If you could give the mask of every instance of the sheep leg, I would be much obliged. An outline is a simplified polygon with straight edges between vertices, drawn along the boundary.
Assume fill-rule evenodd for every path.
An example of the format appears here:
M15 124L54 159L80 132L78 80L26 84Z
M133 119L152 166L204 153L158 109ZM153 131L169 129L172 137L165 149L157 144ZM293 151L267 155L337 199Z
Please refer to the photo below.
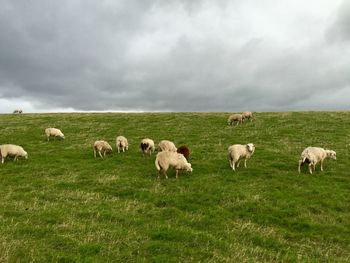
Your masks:
M248 160L246 159L245 158L244 163L245 168L247 168L246 161Z
M178 179L178 176L179 170L176 169L176 179Z
M238 168L240 165L241 160L239 160L236 167Z
M310 163L309 166L309 171L311 175L312 173L312 169L313 171L312 167L312 163Z
M320 164L321 168L320 166L321 171L323 171L323 160L321 160Z
M17 156L15 156L14 159L14 161L17 161Z
M235 170L235 162L232 161L232 168L234 172Z
M229 164L232 169L232 164L233 162L230 156L228 158L229 160Z
M4 162L5 158L3 156L2 159L2 165Z
M94 158L96 158L96 150L94 148Z
M101 151L98 151L99 154L102 159L103 157L101 153Z
M302 160L299 160L298 165L298 172L300 175L301 171L301 168Z

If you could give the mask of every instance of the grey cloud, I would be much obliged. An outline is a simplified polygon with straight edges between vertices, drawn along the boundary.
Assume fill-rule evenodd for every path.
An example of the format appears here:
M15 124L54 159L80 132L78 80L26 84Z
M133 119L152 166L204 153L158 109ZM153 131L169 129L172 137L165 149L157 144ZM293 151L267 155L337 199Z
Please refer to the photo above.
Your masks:
M328 38L331 42L335 42L340 41L349 42L350 40L350 2L348 1L344 1L340 6L336 15L335 20L331 26L330 26L326 32L326 38Z
M73 108L77 110L130 110L207 111L272 110L315 109L325 107L332 109L338 106L347 107L341 95L348 94L350 80L348 76L350 59L334 44L328 46L328 42L311 41L308 45L300 47L280 45L263 35L245 37L229 35L220 39L202 32L204 37L198 39L181 27L173 42L155 43L161 48L165 48L162 52L152 49L153 53L133 48L140 37L150 36L149 42L154 44L153 35L160 28L166 31L166 25L152 24L152 18L170 11L174 17L178 9L184 9L188 19L198 12L215 7L224 12L230 1L224 1L219 5L205 0L191 1L74 1L2 1L0 15L0 98L31 100L37 109L64 108ZM332 103L326 103L322 96L314 96L319 95L339 94L332 97ZM343 19L341 14L336 22L344 26ZM231 41L236 37L241 37L239 42Z

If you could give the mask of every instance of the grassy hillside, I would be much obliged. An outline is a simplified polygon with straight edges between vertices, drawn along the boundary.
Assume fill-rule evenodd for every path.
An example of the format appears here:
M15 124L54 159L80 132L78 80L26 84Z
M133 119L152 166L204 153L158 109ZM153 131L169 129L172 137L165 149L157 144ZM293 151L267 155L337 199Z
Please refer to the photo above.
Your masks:
M229 127L226 122L229 113L156 113L132 114L102 113L0 115L0 144L9 143L22 145L29 154L29 160L7 161L0 168L0 262L204 262L296 262L345 262L350 260L350 180L349 172L350 112L291 112L287 113L256 113L254 121L235 127ZM190 161L194 170L192 177L183 172L177 181L173 170L169 172L169 179L156 180L155 156L143 157L139 149L139 141L145 137L153 138L157 144L161 139L173 140L176 145L187 144L193 151ZM315 174L309 175L305 166L300 176L297 172L297 164L301 151L309 145L324 147L337 151L337 161L326 159L322 173L318 166ZM227 147L233 143L250 143L256 144L256 152L248 163L248 168L240 167L235 173L230 169L227 157ZM98 139L104 139L114 146L114 152L105 159L93 158L92 143ZM66 136L65 140L46 141L44 129L50 126L60 128ZM115 153L115 139L117 135L125 135L129 140L129 152L119 154Z

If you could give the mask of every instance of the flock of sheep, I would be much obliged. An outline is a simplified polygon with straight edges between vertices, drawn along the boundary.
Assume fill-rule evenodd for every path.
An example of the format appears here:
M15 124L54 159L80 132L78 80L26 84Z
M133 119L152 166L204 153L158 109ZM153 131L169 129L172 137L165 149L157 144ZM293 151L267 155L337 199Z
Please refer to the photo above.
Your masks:
M180 170L184 170L191 174L193 170L189 161L190 149L184 145L177 148L174 143L168 140L161 140L158 146L159 151L156 156L155 165L159 178L162 172L167 179L167 171L170 167L176 170L176 178L178 178L178 174ZM315 169L317 163L320 163L321 171L323 171L323 163L326 158L330 158L336 160L336 152L318 147L312 147L310 146L302 151L298 164L298 172L301 173L301 166L307 163L311 175ZM241 161L244 160L244 166L247 167L246 162L254 154L255 146L252 142L244 145L240 144L235 144L228 147L228 157L230 167L235 171L239 166ZM29 154L20 146L12 144L4 144L0 146L1 163L3 163L8 156L13 157L15 162L20 157L27 159ZM98 153L101 158L113 150L110 144L103 140L98 140L94 142L93 149L95 159ZM244 112L241 114L231 114L228 119L228 124L233 125L236 121L237 124L242 123L246 120L252 120L253 116L252 112ZM153 140L149 138L143 138L140 143L140 148L144 155L151 155L155 150L155 145ZM123 136L118 136L116 139L116 146L118 153L128 151L128 140ZM52 136L63 139L66 137L58 128L46 128L45 132L48 142Z

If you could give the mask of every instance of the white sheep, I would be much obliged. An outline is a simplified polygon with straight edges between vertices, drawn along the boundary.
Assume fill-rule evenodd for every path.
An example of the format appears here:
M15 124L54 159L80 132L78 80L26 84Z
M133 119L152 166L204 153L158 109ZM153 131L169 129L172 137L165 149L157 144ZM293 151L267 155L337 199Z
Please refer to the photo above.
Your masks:
M20 109L15 109L13 112L13 114L21 114L24 112Z
M6 157L9 156L14 157L14 161L16 161L18 157L23 157L26 159L28 159L28 155L26 151L20 146L12 144L2 144L4 145L0 145L0 152L2 164L4 163Z
M127 151L128 149L128 142L127 138L126 138L123 136L118 136L116 139L116 146L119 154L121 149L124 153L126 149Z
M247 167L246 164L247 159L249 159L253 154L255 150L255 145L251 143L245 144L247 145L236 144L229 146L228 151L228 155L230 166L235 172L235 167L238 167L239 167L240 163L241 160L244 159L244 166ZM236 165L237 162L237 166Z
M147 154L151 155L154 151L155 149L155 145L153 140L148 138L145 138L141 140L140 146L141 150L144 153L142 154Z
M252 120L253 115L252 112L248 111L246 111L242 113L242 119L243 121L248 120Z
M160 141L160 142L158 146L161 152L162 151L169 151L176 152L177 150L177 149L174 143L168 140L164 140Z
M96 153L97 151L102 159L102 155L101 152L103 153L103 157L105 157L106 153L112 151L112 148L109 143L103 140L97 140L99 141L95 141L93 148L94 152L94 156L96 159Z
M193 170L190 163L188 163L185 157L181 154L176 152L168 151L162 151L157 154L155 162L155 165L158 172L158 179L160 176L161 171L163 171L166 178L168 179L167 172L167 171L170 167L175 169L176 171L176 178L178 178L178 174L180 170L185 170L191 174L192 174Z
M302 153L299 160L298 165L298 169L299 175L301 171L301 167L304 163L308 163L310 175L314 170L315 172L315 167L318 162L320 162L320 170L323 171L323 163L324 159L329 158L336 160L336 151L324 149L320 147L314 147L308 146L310 147L305 148Z
M237 124L242 123L243 119L242 114L231 114L228 119L228 125L232 125L236 122L238 123L235 125L239 125Z
M46 128L45 131L46 136L48 141L49 141L50 137L57 137L63 139L65 139L65 137L63 133L59 129L55 128Z

